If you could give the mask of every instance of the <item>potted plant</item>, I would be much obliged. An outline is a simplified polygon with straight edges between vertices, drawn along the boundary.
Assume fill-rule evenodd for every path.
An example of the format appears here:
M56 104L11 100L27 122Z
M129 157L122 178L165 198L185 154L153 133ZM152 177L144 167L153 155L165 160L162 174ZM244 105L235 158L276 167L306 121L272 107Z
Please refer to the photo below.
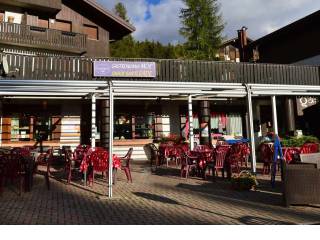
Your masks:
M285 138L281 140L281 143L283 147L301 147L303 144L308 143L319 143L319 141L317 137L311 136L301 136L299 137L291 137Z
M253 175L248 171L243 171L238 175L236 175L231 178L232 189L243 191L255 190L258 184L258 182L255 176Z

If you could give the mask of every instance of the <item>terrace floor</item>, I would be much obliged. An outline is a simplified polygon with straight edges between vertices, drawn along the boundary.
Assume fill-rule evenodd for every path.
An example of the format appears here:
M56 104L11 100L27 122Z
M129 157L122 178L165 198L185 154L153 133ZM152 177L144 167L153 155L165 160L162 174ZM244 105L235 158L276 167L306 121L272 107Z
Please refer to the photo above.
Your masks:
M154 175L146 165L136 164L133 167L133 183L127 183L123 172L118 172L116 185L114 187L114 197L111 201L102 197L107 191L106 180L97 178L94 187L84 187L79 180L68 186L64 180L59 180L59 172L54 173L55 177L51 179L51 190L47 192L44 177L36 174L32 192L18 195L13 187L7 187L0 199L0 224L84 224L88 225L95 224L320 224L320 206L293 206L289 208L282 207L281 183L277 181L277 187L272 189L267 177L259 177L260 184L257 191L243 192L232 190L229 181L219 179L215 182L192 178L187 180L179 178L179 170L172 168L160 168Z

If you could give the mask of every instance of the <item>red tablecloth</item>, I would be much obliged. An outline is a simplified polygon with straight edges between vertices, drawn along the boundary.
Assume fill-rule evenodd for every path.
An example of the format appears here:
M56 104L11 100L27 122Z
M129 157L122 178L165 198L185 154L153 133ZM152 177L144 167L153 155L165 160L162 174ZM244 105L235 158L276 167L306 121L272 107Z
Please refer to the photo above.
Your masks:
M284 147L282 148L283 152L283 156L286 162L286 163L290 163L293 160L294 154L300 154L300 148L296 147Z

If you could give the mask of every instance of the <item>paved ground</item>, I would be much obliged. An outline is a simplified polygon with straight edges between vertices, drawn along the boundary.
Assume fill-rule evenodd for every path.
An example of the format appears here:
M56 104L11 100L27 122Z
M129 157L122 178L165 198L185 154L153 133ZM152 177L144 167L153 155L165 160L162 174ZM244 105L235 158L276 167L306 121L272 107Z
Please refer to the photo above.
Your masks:
M175 169L160 169L153 175L145 166L135 165L133 174L134 184L128 184L125 180L124 173L119 172L117 178L118 180L114 188L114 200L103 199L103 195L107 192L106 181L98 178L94 187L83 187L80 181L76 181L71 185L67 185L64 180L51 179L51 190L47 192L43 176L37 175L35 179L34 187L31 193L24 193L19 197L13 187L7 187L0 199L0 224L320 224L320 207L309 207L303 206L286 208L282 206L282 197L280 193L281 186L278 182L278 188L274 190L270 188L269 180L260 180L260 186L256 192L240 192L232 190L229 182L223 180L211 181L205 181L195 178L186 180L179 177L179 171Z

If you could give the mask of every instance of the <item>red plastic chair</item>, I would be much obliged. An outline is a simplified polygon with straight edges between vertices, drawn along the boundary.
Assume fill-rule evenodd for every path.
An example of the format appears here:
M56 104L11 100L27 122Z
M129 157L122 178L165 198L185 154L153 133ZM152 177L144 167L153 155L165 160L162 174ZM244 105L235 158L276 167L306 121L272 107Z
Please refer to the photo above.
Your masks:
M269 174L271 171L271 164L273 160L274 151L273 150L271 145L269 144L261 144L259 149L260 153L260 157L262 162L263 162L263 167L262 174Z
M163 160L161 161L166 163L166 167L169 167L169 161L175 161L176 166L178 166L178 163L179 153L176 146L172 144L161 145L160 158Z
M289 164L294 160L294 156L300 154L300 149L295 147L285 147L287 148L283 148L283 152L284 160L285 160L287 164Z
M53 160L53 148L49 148L46 153L42 153L37 157L36 162L36 168L38 173L38 166L45 166L46 168L46 170L43 175L44 175L48 191L49 189L50 191L50 180L49 182L50 174L50 167Z
M121 164L121 171L122 169L125 173L127 178L127 181L132 183L132 178L130 166L130 161L131 163L132 159L133 148L130 148L127 153L124 157L120 157L119 159L125 163L123 164ZM115 180L115 175L113 179ZM115 158L114 161L116 160Z
M5 178L11 182L13 184L18 184L18 192L19 196L20 196L23 190L23 186L27 187L26 186L26 175L27 171L26 167L27 167L25 159L20 148L14 148L8 156L6 170Z
M8 163L8 159L7 155L1 152L0 153L0 197L2 194L4 189L4 185L6 174L6 167Z
M209 164L209 168L212 168L212 172L213 180L215 180L215 177L218 176L218 172L220 169L222 173L222 177L224 178L225 162L229 153L230 149L230 146L228 145L219 145L214 151L214 161L212 164L214 165Z
M185 175L186 180L189 176L191 171L196 171L197 169L197 164L198 156L196 152L188 151L184 151L182 148L181 150L180 150L182 154L181 161L181 169L180 173L181 179L185 173Z
M244 148L242 143L235 143L237 144L233 144L230 149L230 153L228 157L228 162L227 160L229 170L228 174L230 178L232 174L233 173L235 172L239 174L240 172L240 167L239 162L240 164L244 161L243 148Z
M106 150L98 149L93 151L90 153L89 158L90 164L92 168L91 174L89 176L89 184L92 183L92 187L94 182L95 173L99 172L102 173L102 177L105 172L106 175L108 168L108 153Z

